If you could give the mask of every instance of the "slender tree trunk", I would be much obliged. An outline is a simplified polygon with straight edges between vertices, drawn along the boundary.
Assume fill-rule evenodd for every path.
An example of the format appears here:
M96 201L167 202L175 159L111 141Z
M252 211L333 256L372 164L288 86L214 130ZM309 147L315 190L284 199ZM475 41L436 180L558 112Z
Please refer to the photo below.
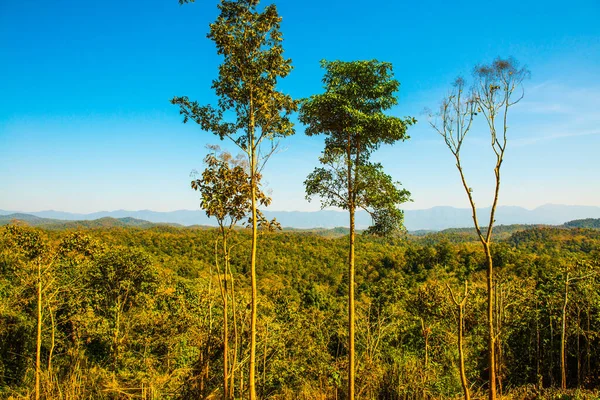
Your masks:
M422 330L422 334L424 338L425 350L425 356L424 363L426 369L428 366L428 359L429 341L428 343L429 336L429 332L425 325L423 318L420 318L421 326Z
M464 360L463 342L464 334L463 325L464 327L464 311L467 300L468 292L468 281L465 281L465 287L464 294L460 302L456 298L449 284L446 285L450 293L452 301L456 306L458 310L458 338L457 343L459 355L459 367L462 389L463 387L464 396L465 400L470 400L470 393L465 369Z
M233 318L234 340L233 360L232 361L230 379L230 398L233 399L235 398L235 372L237 365L238 346L239 339L238 332L237 319L236 304L235 291L233 277L229 261L227 266L231 282L230 290L231 288L232 310Z
M555 378L554 373L554 328L551 315L549 315L550 335L550 366L549 370L550 374L550 387L554 387Z
M229 378L228 374L229 370L228 362L229 356L228 335L229 337L228 326L228 267L229 259L227 241L227 235L223 227L221 226L221 233L223 260L222 277L218 264L216 266L223 303L223 399L226 400L229 398L229 391L228 386ZM217 247L215 247L215 257L217 257ZM218 258L214 259L217 263Z
M55 347L55 334L56 328L55 324L54 315L51 308L49 308L49 313L51 321L51 345L49 350L48 361L48 377L51 382L52 379L52 360L53 354Z
M581 311L579 306L578 304L577 311L577 340L576 344L577 350L577 386L579 389L581 382L581 369L582 371L581 365L580 348L581 317Z
M223 396L224 400L228 400L229 396L228 384L229 380L228 371L229 371L228 360L229 356L228 341L228 311L227 288L227 276L225 273L224 276L225 280L224 285L224 294L223 299L224 303L223 308L223 368Z
M465 400L470 400L470 394L466 375L465 370L464 360L463 341L463 333L464 311L464 305L462 302L458 307L459 312L458 325L458 340L459 360L460 374L461 380L461 384L463 388L464 396Z
M496 375L495 344L495 339L494 320L493 315L494 307L493 266L493 262L491 254L489 242L485 242L483 245L486 256L487 264L487 293L488 307L487 311L488 329L488 353L489 375L489 400L496 400Z
M200 395L204 397L205 382L207 382L209 377L210 369L210 354L212 345L213 321L213 317L212 310L213 306L212 285L212 264L210 264L209 269L209 278L210 276L208 287L209 309L209 325L208 336L206 341L206 345L203 350L203 353L201 353L201 367L202 369L200 373ZM217 273L218 275L218 268ZM216 247L216 241L215 244Z
M538 390L541 390L543 386L543 380L542 375L540 369L541 356L540 349L540 339L539 318L539 314L538 303L536 300L536 314L535 312L536 317L535 321L536 329L536 382L538 386Z
M240 379L239 383L240 387L239 386L240 395L243 395L245 389L244 384L244 370L242 369L240 369Z
M250 400L256 400L255 376L256 352L256 334L257 312L257 294L256 271L257 235L257 215L256 192L256 170L257 164L254 139L254 114L252 109L253 105L251 99L250 108L251 109L250 116L249 143L251 178L251 197L252 219L251 265L251 324L249 372L249 396Z
M265 334L263 348L263 374L262 381L264 387L266 384L266 365L267 351L268 331L268 324L269 323L265 324Z
M117 303L115 319L115 325L113 333L113 355L112 353L113 361L112 359L113 367L113 372L117 371L118 348L120 318L121 302L119 298Z
M36 400L39 400L40 396L40 386L41 364L41 343L42 321L42 281L41 266L41 262L38 258L37 263L37 327L36 350L36 362L35 385L35 396Z
M355 396L355 316L354 293L355 263L355 210L354 185L352 173L351 150L350 144L351 142L351 133L348 131L348 141L346 150L348 197L349 223L349 251L348 272L349 276L348 297L348 333L349 331L348 346L349 355L348 358L348 400L354 400ZM354 167L358 169L358 156ZM355 172L354 179L357 179L357 172ZM356 153L359 154L358 148Z
M497 393L502 397L503 389L502 383L504 371L503 370L503 357L502 338L500 334L502 330L504 306L504 293L502 285L499 285L495 291L495 326L496 364Z
M587 381L587 378L591 372L591 354L590 333L591 333L590 328L590 306L588 302L587 315L587 323L586 336L585 334L586 340L586 372L585 376Z
M477 209L472 194L472 190L468 185L465 178L458 153L454 153L457 162L456 166L460 174L461 180L468 197L472 212L472 219L486 257L487 271L487 317L488 327L487 331L488 351L489 384L488 397L489 400L496 400L495 342L494 313L493 262L490 246L492 230L494 222L495 211L498 201L500 185L500 167L503 159L500 154L494 171L496 180L494 199L492 204L488 229L486 236L484 237L478 222L477 213Z
M569 278L569 274L567 273L565 281L565 285L564 300L562 311L562 317L561 340L561 350L560 354L561 360L560 359L561 377L561 389L566 389L566 365L565 361L566 333L566 311L568 300L568 292Z
M348 319L349 329L349 346L348 383L348 400L354 400L355 392L355 329L354 322L355 318L354 305L354 290L355 260L354 256L355 244L355 211L352 204L350 210L350 228L349 243L350 247L349 252L349 292L348 305L349 315Z

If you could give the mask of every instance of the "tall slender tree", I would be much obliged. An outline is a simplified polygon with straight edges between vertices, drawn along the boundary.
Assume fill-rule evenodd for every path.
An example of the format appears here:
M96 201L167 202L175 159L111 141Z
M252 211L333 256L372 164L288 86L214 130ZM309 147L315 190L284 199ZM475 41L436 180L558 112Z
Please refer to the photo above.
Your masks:
M459 356L459 372L465 400L470 400L470 392L465 369L465 360L463 347L464 329L464 316L465 308L468 296L468 281L465 279L464 286L464 293L462 297L457 299L458 295L456 297L449 284L446 284L452 300L457 309L458 314L457 319L457 323L458 327L457 331L458 335L457 340L457 348Z
M402 226L403 214L396 206L408 200L410 193L384 173L382 165L370 162L371 153L384 144L391 144L408 138L406 131L408 126L416 121L412 118L403 119L386 115L385 111L397 104L396 94L400 83L393 78L392 64L375 60L350 62L334 61L322 61L321 65L326 71L323 79L325 92L303 100L300 112L300 121L307 126L306 133L310 136L320 134L326 135L324 150L320 160L323 167L316 168L305 181L307 198L320 197L322 207L335 206L349 211L348 295L348 399L354 399L355 363L354 283L355 269L355 211L360 208L365 209L373 217L373 225L368 232L381 235L388 234Z
M277 89L278 80L287 76L291 70L291 60L284 58L280 28L281 19L275 5L267 5L263 10L258 9L259 0L221 0L218 6L220 13L215 22L211 24L208 36L216 45L218 54L223 56L223 62L219 67L219 76L211 84L219 99L216 107L209 105L201 106L197 101L190 101L188 97L174 97L170 102L179 106L185 122L191 119L200 125L202 129L231 140L247 155L249 164L252 232L250 265L251 285L251 320L249 378L249 399L256 399L255 379L257 307L256 263L258 222L257 203L258 177L265 163L276 149L276 139L294 134L293 124L289 117L297 108L297 102ZM266 140L272 142L265 152L262 145ZM235 115L231 120L227 119L231 112Z
M474 85L472 91L466 90L464 78L457 78L449 95L442 100L439 112L430 114L430 124L442 137L455 159L460 178L471 208L474 225L485 254L487 267L487 298L489 393L489 400L496 400L496 366L495 351L497 334L494 323L494 301L493 260L491 252L492 235L501 182L501 169L507 144L508 120L509 109L523 98L522 83L529 75L529 71L524 67L520 67L517 61L511 58L507 59L498 58L488 65L479 65L474 68ZM472 125L476 114L483 114L491 139L491 146L495 156L495 164L494 169L495 185L488 226L480 226L472 189L467 182L461 160L461 151L464 140Z
M248 165L243 155L234 158L229 153L222 151L216 146L209 146L210 152L205 158L206 167L199 179L195 179L191 183L192 188L199 191L201 196L201 206L209 217L214 217L218 224L218 236L215 242L215 261L220 291L223 302L223 399L229 399L234 398L234 382L233 375L236 365L229 366L229 337L228 330L229 326L228 317L229 312L228 303L229 296L234 301L233 275L231 270L230 259L231 246L229 239L237 223L246 217L251 210L250 187L250 181L247 170ZM271 200L262 191L257 190L257 199L260 205L267 206ZM234 348L234 361L238 352ZM235 340L237 344L237 331Z

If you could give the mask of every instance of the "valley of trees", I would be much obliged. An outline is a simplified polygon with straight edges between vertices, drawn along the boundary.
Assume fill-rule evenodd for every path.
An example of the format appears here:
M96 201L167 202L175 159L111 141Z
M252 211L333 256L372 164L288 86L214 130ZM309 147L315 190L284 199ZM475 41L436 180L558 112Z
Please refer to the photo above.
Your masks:
M248 394L248 378L251 283L247 272L252 230L236 229L229 235L229 279L215 265L215 244L220 238L219 230L160 226L149 228L104 228L49 230L18 225L3 226L0 241L0 398L33 397L37 374L42 399L190 399L223 397L223 362L227 358L231 397L244 399ZM419 236L376 237L359 234L356 239L356 398L368 399L450 399L462 396L458 348L458 309L451 297L461 300L468 280L463 326L464 367L472 398L486 396L486 260L476 237L453 231ZM498 393L513 399L556 398L597 398L600 381L600 282L600 230L552 227L528 228L516 227L513 233L491 245L495 266L495 309L498 322L497 349ZM288 399L345 399L347 358L347 235L334 238L299 232L273 232L259 231L257 280L258 296L256 392L259 398ZM223 296L218 282L228 281L229 352L223 355ZM560 391L562 368L565 372L567 390ZM563 343L565 363L561 368Z
M441 135L452 155L471 210L474 229L458 229L416 236L405 233L401 206L411 194L370 158L380 147L408 140L415 118L391 116L400 85L390 63L376 60L323 61L323 93L298 100L281 91L278 84L292 72L292 60L284 56L281 18L274 4L259 7L259 0L221 0L207 36L223 59L212 85L217 102L210 106L180 95L171 99L185 122L193 122L203 131L235 145L240 152L238 157L209 145L204 170L190 183L200 196L200 207L219 224L216 229L187 228L123 219L117 228L109 218L71 228L69 222L46 229L15 221L2 228L0 242L0 397L11 399L347 399L527 399L598 398L600 382L600 274L600 233L597 220L576 220L559 227L494 227L505 153L510 146L509 112L525 95L523 84L530 72L512 57L474 66L471 82L459 76L436 112L428 112L430 126ZM348 212L349 226L330 232L284 231L276 220L267 220L261 211L271 203L260 180L280 141L295 133L293 116L296 112L308 136L324 135L324 148L317 166L304 182L307 198ZM494 177L489 220L480 220L461 149L476 119L491 145ZM362 208L372 217L372 225L362 233L355 230L355 212Z

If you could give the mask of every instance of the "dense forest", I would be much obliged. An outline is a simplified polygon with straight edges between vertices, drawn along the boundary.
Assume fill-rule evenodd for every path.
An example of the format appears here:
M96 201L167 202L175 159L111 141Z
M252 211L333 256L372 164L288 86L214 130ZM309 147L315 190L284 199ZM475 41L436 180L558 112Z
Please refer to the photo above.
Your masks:
M528 226L495 226L513 107L525 96L524 82L531 76L528 68L509 56L473 66L471 77L457 77L436 110L423 113L450 153L472 215L473 228L411 235L404 230L402 206L412 195L372 157L380 147L397 145L409 139L415 117L397 117L399 83L390 62L375 60L321 60L323 92L300 99L282 91L279 83L292 72L292 60L284 55L281 19L275 4L259 5L259 0L221 0L217 2L218 15L206 33L222 61L211 84L215 96L211 105L180 94L170 98L184 122L225 141L241 153L237 156L210 144L203 171L194 173L191 187L199 193L201 209L219 226L213 229L152 224L131 218L65 223L28 216L30 224L0 218L0 327L0 397L10 399L323 399L596 399L600 397L600 290L600 234L598 220L577 220L560 227ZM306 200L347 212L349 225L334 230L282 231L278 220L268 220L262 212L272 202L261 175L282 140L294 134L298 121L308 136L322 136L323 150L304 182ZM465 138L472 129L485 131L493 174L489 213L476 206L471 172L464 167ZM365 231L357 230L356 213L363 209L373 222Z
M215 243L219 243L219 230L160 226L148 228L102 228L48 230L16 224L3 227L0 239L0 398L25 398L33 394L36 360L39 354L41 394L46 399L182 399L219 397L223 386L223 298L219 283L229 282L229 377L234 398L246 397L250 306L250 284L247 273L251 230L239 229L230 235L230 265L232 278L219 274L215 265ZM485 297L485 259L476 238L459 230L417 236L403 235L386 238L358 235L356 246L356 344L357 354L356 395L360 398L400 399L455 398L462 393L458 365L459 312L453 297L460 303L468 281L462 328L465 371L474 398L484 395L486 382ZM498 392L515 399L538 398L597 398L600 376L600 300L599 282L600 230L560 227L514 228L512 233L493 245L496 291ZM308 232L263 232L259 233L258 293L257 394L260 398L289 399L343 399L347 358L346 304L347 300L347 236L330 237ZM561 391L561 351L564 345L567 390ZM38 311L41 315L38 346Z

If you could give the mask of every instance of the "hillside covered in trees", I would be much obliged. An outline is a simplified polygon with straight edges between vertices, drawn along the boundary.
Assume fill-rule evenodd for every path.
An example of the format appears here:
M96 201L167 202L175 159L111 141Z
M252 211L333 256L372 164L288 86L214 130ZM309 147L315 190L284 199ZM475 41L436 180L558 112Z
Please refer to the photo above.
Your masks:
M511 198L535 204L563 185L562 200L574 198L572 184L589 186L595 175L561 185L549 168L534 163L533 151L511 153L514 138L518 148L557 140L595 139L596 131L585 129L570 107L539 101L546 89L570 98L557 83L565 78L546 76L513 119L515 107L524 98L531 71L511 55L483 61L472 59L474 50L489 56L489 42L501 53L524 46L521 55L543 72L533 46L511 39L512 25L529 28L545 38L567 19L565 9L546 33L531 22L541 19L536 5L533 21L494 17L497 7L479 3L438 12L446 21L415 17L426 12L403 5L392 14L388 6L321 2L311 14L302 14L304 3L282 2L288 14L299 16L294 26L284 24L276 3L257 0L221 0L197 4L193 14L207 24L200 29L187 18L163 19L170 10L161 2L147 3L125 18L122 5L98 9L87 21L64 5L32 17L38 7L26 8L24 20L8 19L16 37L11 58L22 62L7 73L19 93L4 96L24 111L0 120L11 132L3 158L9 167L9 209L36 208L50 196L59 208L72 206L90 210L107 200L138 205L150 199L158 209L170 209L178 198L169 194L183 186L174 177L186 168L180 157L204 158L203 170L189 174L201 211L180 210L170 213L178 224L197 213L216 227L155 223L133 217L158 216L155 211L92 213L100 218L88 221L60 221L56 211L0 216L0 398L46 400L213 399L418 400L441 399L600 399L600 220L587 218L599 216L597 206L575 206L569 219L563 206L546 205L524 213L522 207L502 207L505 178L526 175ZM267 208L272 202L268 171L275 164L280 187L297 179L308 202L319 203L321 213L286 212L288 221L303 220L287 230ZM402 144L419 134L414 104L398 97L401 84L395 73L410 81L408 93L430 104L441 83L432 78L457 73L432 111L425 103L421 123L438 139L439 150L424 140L411 149ZM417 214L428 222L413 235L407 232L402 205L421 195L434 205L457 199L445 181L451 168L466 209L435 208ZM320 54L293 79L294 64L285 49L283 28L296 31L296 56ZM566 154L577 154L577 164L591 170L581 151L595 148L591 141L576 150L555 146L557 156L544 149L540 157L569 164ZM301 132L308 137L295 142L302 150L276 165L273 158L290 136ZM39 23L58 20L65 29L58 40L39 41L56 29ZM79 90L66 91L47 71L61 71ZM288 186L284 209L297 207L298 190ZM82 45L71 56L61 51L67 37ZM560 226L527 225L546 213ZM79 35L105 11L95 35ZM427 188L419 183L423 171L440 179ZM495 19L502 20L495 40L485 36ZM380 148L394 146L407 150L381 158ZM598 194L590 189L581 201L596 205ZM97 112L122 122L114 125L95 117ZM52 92L46 100L20 93ZM96 63L102 53L117 69ZM203 134L203 152L190 137ZM108 52L129 39L132 48ZM165 140L189 142L172 150ZM344 226L320 220L328 213ZM526 162L523 166L503 167L508 160ZM56 55L57 65L47 64L46 53ZM340 11L359 10L356 21ZM175 130L171 129L176 118L188 127ZM80 122L66 103L86 116ZM465 13L466 7L480 11L476 18ZM29 178L13 174L19 164ZM473 63L468 76L460 75L469 61ZM551 176L553 185L539 186L546 176ZM29 44L35 57L22 58ZM384 26L409 30L385 33ZM156 103L170 106L171 118ZM473 130L485 135L470 142ZM539 48L554 48L553 38ZM393 62L377 59L395 53ZM396 179L410 177L406 188ZM459 29L463 19L473 28ZM157 32L144 34L143 24ZM428 41L412 45L423 34ZM209 141L226 142L223 149ZM25 153L27 163L15 163ZM180 6L196 0L177 0Z
M214 248L219 231L161 226L149 228L93 228L81 230L50 230L11 225L2 228L0 247L0 398L19 398L31 393L36 355L40 354L41 386L45 398L110 399L120 398L181 399L217 397L222 387L223 331L222 295L215 269ZM357 235L356 300L357 397L368 399L454 398L461 393L457 351L458 312L451 295L461 298L469 281L464 312L464 367L475 397L485 385L486 344L484 339L485 263L478 241L458 231L414 237L405 235L387 239ZM559 386L561 379L561 350L564 345L567 386L593 398L599 385L600 319L599 271L600 230L543 228L519 230L492 246L495 265L499 392L516 399L534 398L545 389ZM264 233L260 233L258 281L259 305L257 360L257 394L262 398L343 398L347 355L345 255L348 237L328 238L305 232ZM250 284L247 273L250 231L240 229L231 235L231 286L229 315L235 328L229 330L231 386L236 398L245 398L248 352ZM42 284L40 340L37 352L37 276Z

